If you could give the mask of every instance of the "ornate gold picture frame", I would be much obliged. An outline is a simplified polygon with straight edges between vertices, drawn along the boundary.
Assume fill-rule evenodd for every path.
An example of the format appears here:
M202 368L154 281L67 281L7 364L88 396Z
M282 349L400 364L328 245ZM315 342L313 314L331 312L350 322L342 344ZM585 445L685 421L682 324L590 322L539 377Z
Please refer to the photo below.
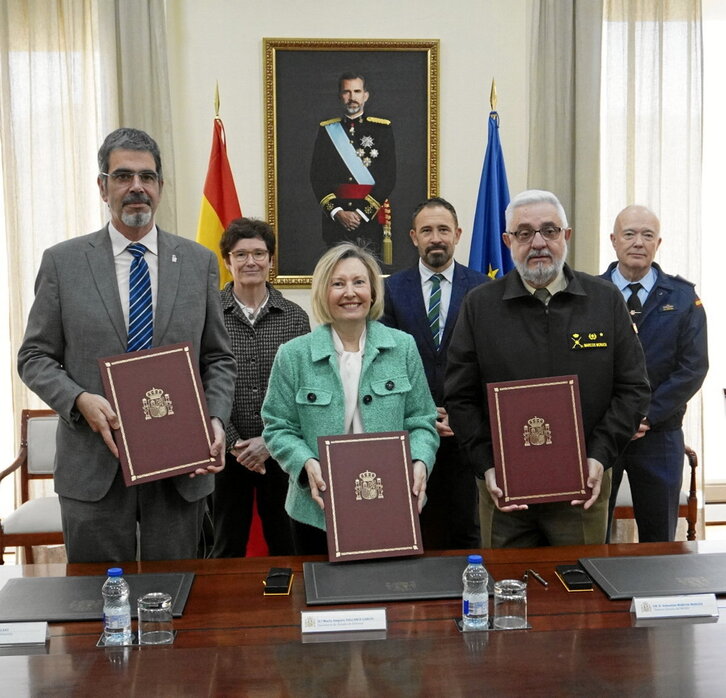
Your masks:
M419 255L409 239L410 217L415 206L424 199L438 194L438 140L439 40L360 40L265 38L263 42L265 108L267 220L275 230L278 245L270 280L278 287L309 287L314 265L327 247L323 234L326 199L319 199L311 182L313 155L323 124L344 116L339 91L339 77L347 73L364 76L368 98L364 110L365 121L373 123L373 136L361 126L358 135L349 139L366 168L377 157L395 157L395 183L376 220L386 220L392 243L391 263L383 264L383 271L388 274L414 264ZM376 215L379 202L373 199L370 207L365 209L371 217Z

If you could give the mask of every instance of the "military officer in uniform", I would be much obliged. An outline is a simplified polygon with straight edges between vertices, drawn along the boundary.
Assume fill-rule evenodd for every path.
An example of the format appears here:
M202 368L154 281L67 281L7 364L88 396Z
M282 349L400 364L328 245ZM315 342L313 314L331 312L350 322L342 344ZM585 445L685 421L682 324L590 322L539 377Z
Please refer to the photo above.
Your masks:
M675 540L683 472L684 442L682 423L687 403L701 387L708 370L707 331L705 311L692 283L680 277L668 274L653 260L661 243L659 218L649 208L632 204L619 213L615 221L611 241L617 257L602 276L620 289L627 303L643 349L652 393L649 410L621 457L613 466L613 482L610 504L610 520L623 474L627 470L640 543Z
M389 120L363 114L369 96L364 75L345 72L339 79L339 95L345 116L322 121L316 139L311 166L311 184L322 211L322 234L327 247L344 240L368 243L376 254L382 252L383 230L388 208L385 204L395 184L396 170L394 138Z

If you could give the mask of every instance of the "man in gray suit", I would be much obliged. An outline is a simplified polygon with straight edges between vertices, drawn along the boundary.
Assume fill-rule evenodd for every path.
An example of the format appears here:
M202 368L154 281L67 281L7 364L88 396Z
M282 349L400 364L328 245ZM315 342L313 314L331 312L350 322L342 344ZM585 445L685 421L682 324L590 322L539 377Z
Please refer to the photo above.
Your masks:
M44 252L35 287L36 294L18 359L18 369L23 382L60 415L54 485L60 499L64 535L69 562L135 560L138 523L141 560L195 558L207 496L214 488L214 478L203 476L218 469L211 466L186 475L125 488L112 433L120 424L104 394L97 359L137 349L189 341L196 351L215 438L210 454L216 455L224 448L224 423L230 415L236 368L222 316L218 290L218 270L215 255L198 244L157 229L154 219L163 188L161 157L156 142L143 131L125 128L109 133L98 153L100 195L109 207L111 222L100 231L59 243ZM139 283L144 289L144 306L148 311L146 336L132 337L138 318L134 293ZM144 282L134 280L134 265Z

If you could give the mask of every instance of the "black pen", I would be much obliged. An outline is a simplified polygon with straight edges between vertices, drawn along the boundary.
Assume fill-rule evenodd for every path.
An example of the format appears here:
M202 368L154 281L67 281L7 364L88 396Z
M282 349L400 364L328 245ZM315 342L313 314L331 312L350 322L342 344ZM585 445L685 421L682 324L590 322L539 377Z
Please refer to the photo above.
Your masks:
M528 569L527 572L531 574L535 579L545 587L548 587L548 582L540 575L535 571L532 569Z

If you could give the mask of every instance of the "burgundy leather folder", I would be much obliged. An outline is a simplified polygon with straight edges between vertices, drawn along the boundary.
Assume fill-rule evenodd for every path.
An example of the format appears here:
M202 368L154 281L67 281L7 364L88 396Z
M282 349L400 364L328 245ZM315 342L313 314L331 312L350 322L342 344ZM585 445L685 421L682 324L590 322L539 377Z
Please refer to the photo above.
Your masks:
M413 555L421 555L423 551L416 498L412 495L413 471L407 432L381 432L323 437L318 437L319 453L323 478L328 486L324 494L329 561L344 561Z
M580 403L579 383L576 375L561 376L487 384L492 441L497 483L504 493L500 500L500 507L515 504L531 504L589 498L591 490L586 486L588 471Z
M125 481L128 486L192 472L199 468L221 464L221 457L211 458L210 451L214 438L196 358L190 343L183 343L98 359L106 396L120 420L120 429L113 433L118 448Z

